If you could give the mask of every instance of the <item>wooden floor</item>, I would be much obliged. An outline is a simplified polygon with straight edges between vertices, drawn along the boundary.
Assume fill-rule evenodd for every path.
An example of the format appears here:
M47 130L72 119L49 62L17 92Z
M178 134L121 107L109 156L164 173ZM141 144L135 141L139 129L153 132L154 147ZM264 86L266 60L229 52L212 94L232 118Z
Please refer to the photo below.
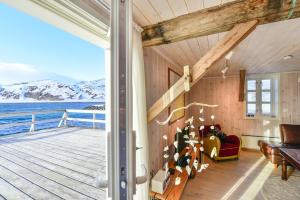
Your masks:
M97 129L64 128L36 132L34 135L17 135L6 137L0 137L0 199L16 200L39 199L47 200L66 199L74 200L79 199L105 199L105 191L95 187L95 177L101 175L105 177L106 161L105 154L106 150L105 141L106 136L104 131Z
M194 179L189 180L183 195L182 200L228 200L226 199L235 200L251 200L253 199L258 200L263 199L261 195L260 190L264 182L274 170L273 165L266 160L259 152L242 151L239 160L213 162L208 158L204 159L211 165L206 170L201 173L198 173Z

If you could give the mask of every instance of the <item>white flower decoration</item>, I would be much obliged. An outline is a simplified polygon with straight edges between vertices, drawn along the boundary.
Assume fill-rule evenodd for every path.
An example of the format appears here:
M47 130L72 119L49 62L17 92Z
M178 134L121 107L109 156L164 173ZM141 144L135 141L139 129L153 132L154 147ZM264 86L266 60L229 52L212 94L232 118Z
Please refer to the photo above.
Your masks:
M182 131L178 126L176 130L178 130L176 131L182 133Z
M216 128L212 125L211 127L210 125L210 129L214 130L212 129Z
M166 159L170 156L168 154L164 154L164 158Z
M200 128L200 130L203 130L204 129L204 125L201 125Z
M167 140L167 135L163 135L163 139L166 140Z
M169 146L165 146L164 149L164 151L168 151L169 150Z
M204 151L204 147L201 146L200 149L201 153L202 152Z

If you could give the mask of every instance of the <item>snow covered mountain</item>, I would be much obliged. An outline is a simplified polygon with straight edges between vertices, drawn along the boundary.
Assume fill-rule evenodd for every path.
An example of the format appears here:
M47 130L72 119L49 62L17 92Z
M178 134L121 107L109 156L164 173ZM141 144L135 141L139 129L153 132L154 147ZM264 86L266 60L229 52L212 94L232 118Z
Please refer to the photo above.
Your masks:
M80 100L105 101L105 82L103 78L99 80L91 81L83 81L76 84L69 84L56 81L52 80L46 80L26 82L0 86L0 101L44 101L73 101Z

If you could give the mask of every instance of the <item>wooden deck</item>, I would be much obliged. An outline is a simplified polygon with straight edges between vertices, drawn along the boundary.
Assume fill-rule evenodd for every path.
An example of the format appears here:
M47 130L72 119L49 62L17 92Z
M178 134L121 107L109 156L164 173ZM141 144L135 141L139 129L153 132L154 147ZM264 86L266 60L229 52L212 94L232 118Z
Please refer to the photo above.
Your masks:
M69 128L55 129L40 131L30 135L23 134L0 137L0 199L17 200L38 199L48 200L63 199L81 199L105 199L106 193L104 190L95 187L95 177L99 175L105 176L106 172L106 145L105 143L106 135L103 130L95 129Z

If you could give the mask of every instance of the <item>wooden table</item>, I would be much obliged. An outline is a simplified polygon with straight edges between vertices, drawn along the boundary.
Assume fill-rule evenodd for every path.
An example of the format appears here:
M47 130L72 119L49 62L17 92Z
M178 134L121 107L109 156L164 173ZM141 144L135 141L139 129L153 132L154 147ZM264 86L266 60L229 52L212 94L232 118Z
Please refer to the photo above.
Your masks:
M282 180L287 180L287 164L290 164L299 170L300 170L300 149L286 148L278 148L280 149L280 153L282 157Z
M156 193L151 191L150 194L151 199L156 200L178 200L180 199L182 195L188 180L188 175L185 169L184 167L182 173L179 173L176 169L176 172L172 175L170 177L170 182L166 190L163 194ZM192 157L190 161L190 167L192 168L193 163L196 157L197 159L199 155L199 145L196 145L198 148L197 152L190 150L191 154L190 154ZM175 179L177 176L181 178L181 180L180 184L175 186ZM182 154L186 152L187 151L180 153ZM174 165L174 162L172 162L172 165Z

